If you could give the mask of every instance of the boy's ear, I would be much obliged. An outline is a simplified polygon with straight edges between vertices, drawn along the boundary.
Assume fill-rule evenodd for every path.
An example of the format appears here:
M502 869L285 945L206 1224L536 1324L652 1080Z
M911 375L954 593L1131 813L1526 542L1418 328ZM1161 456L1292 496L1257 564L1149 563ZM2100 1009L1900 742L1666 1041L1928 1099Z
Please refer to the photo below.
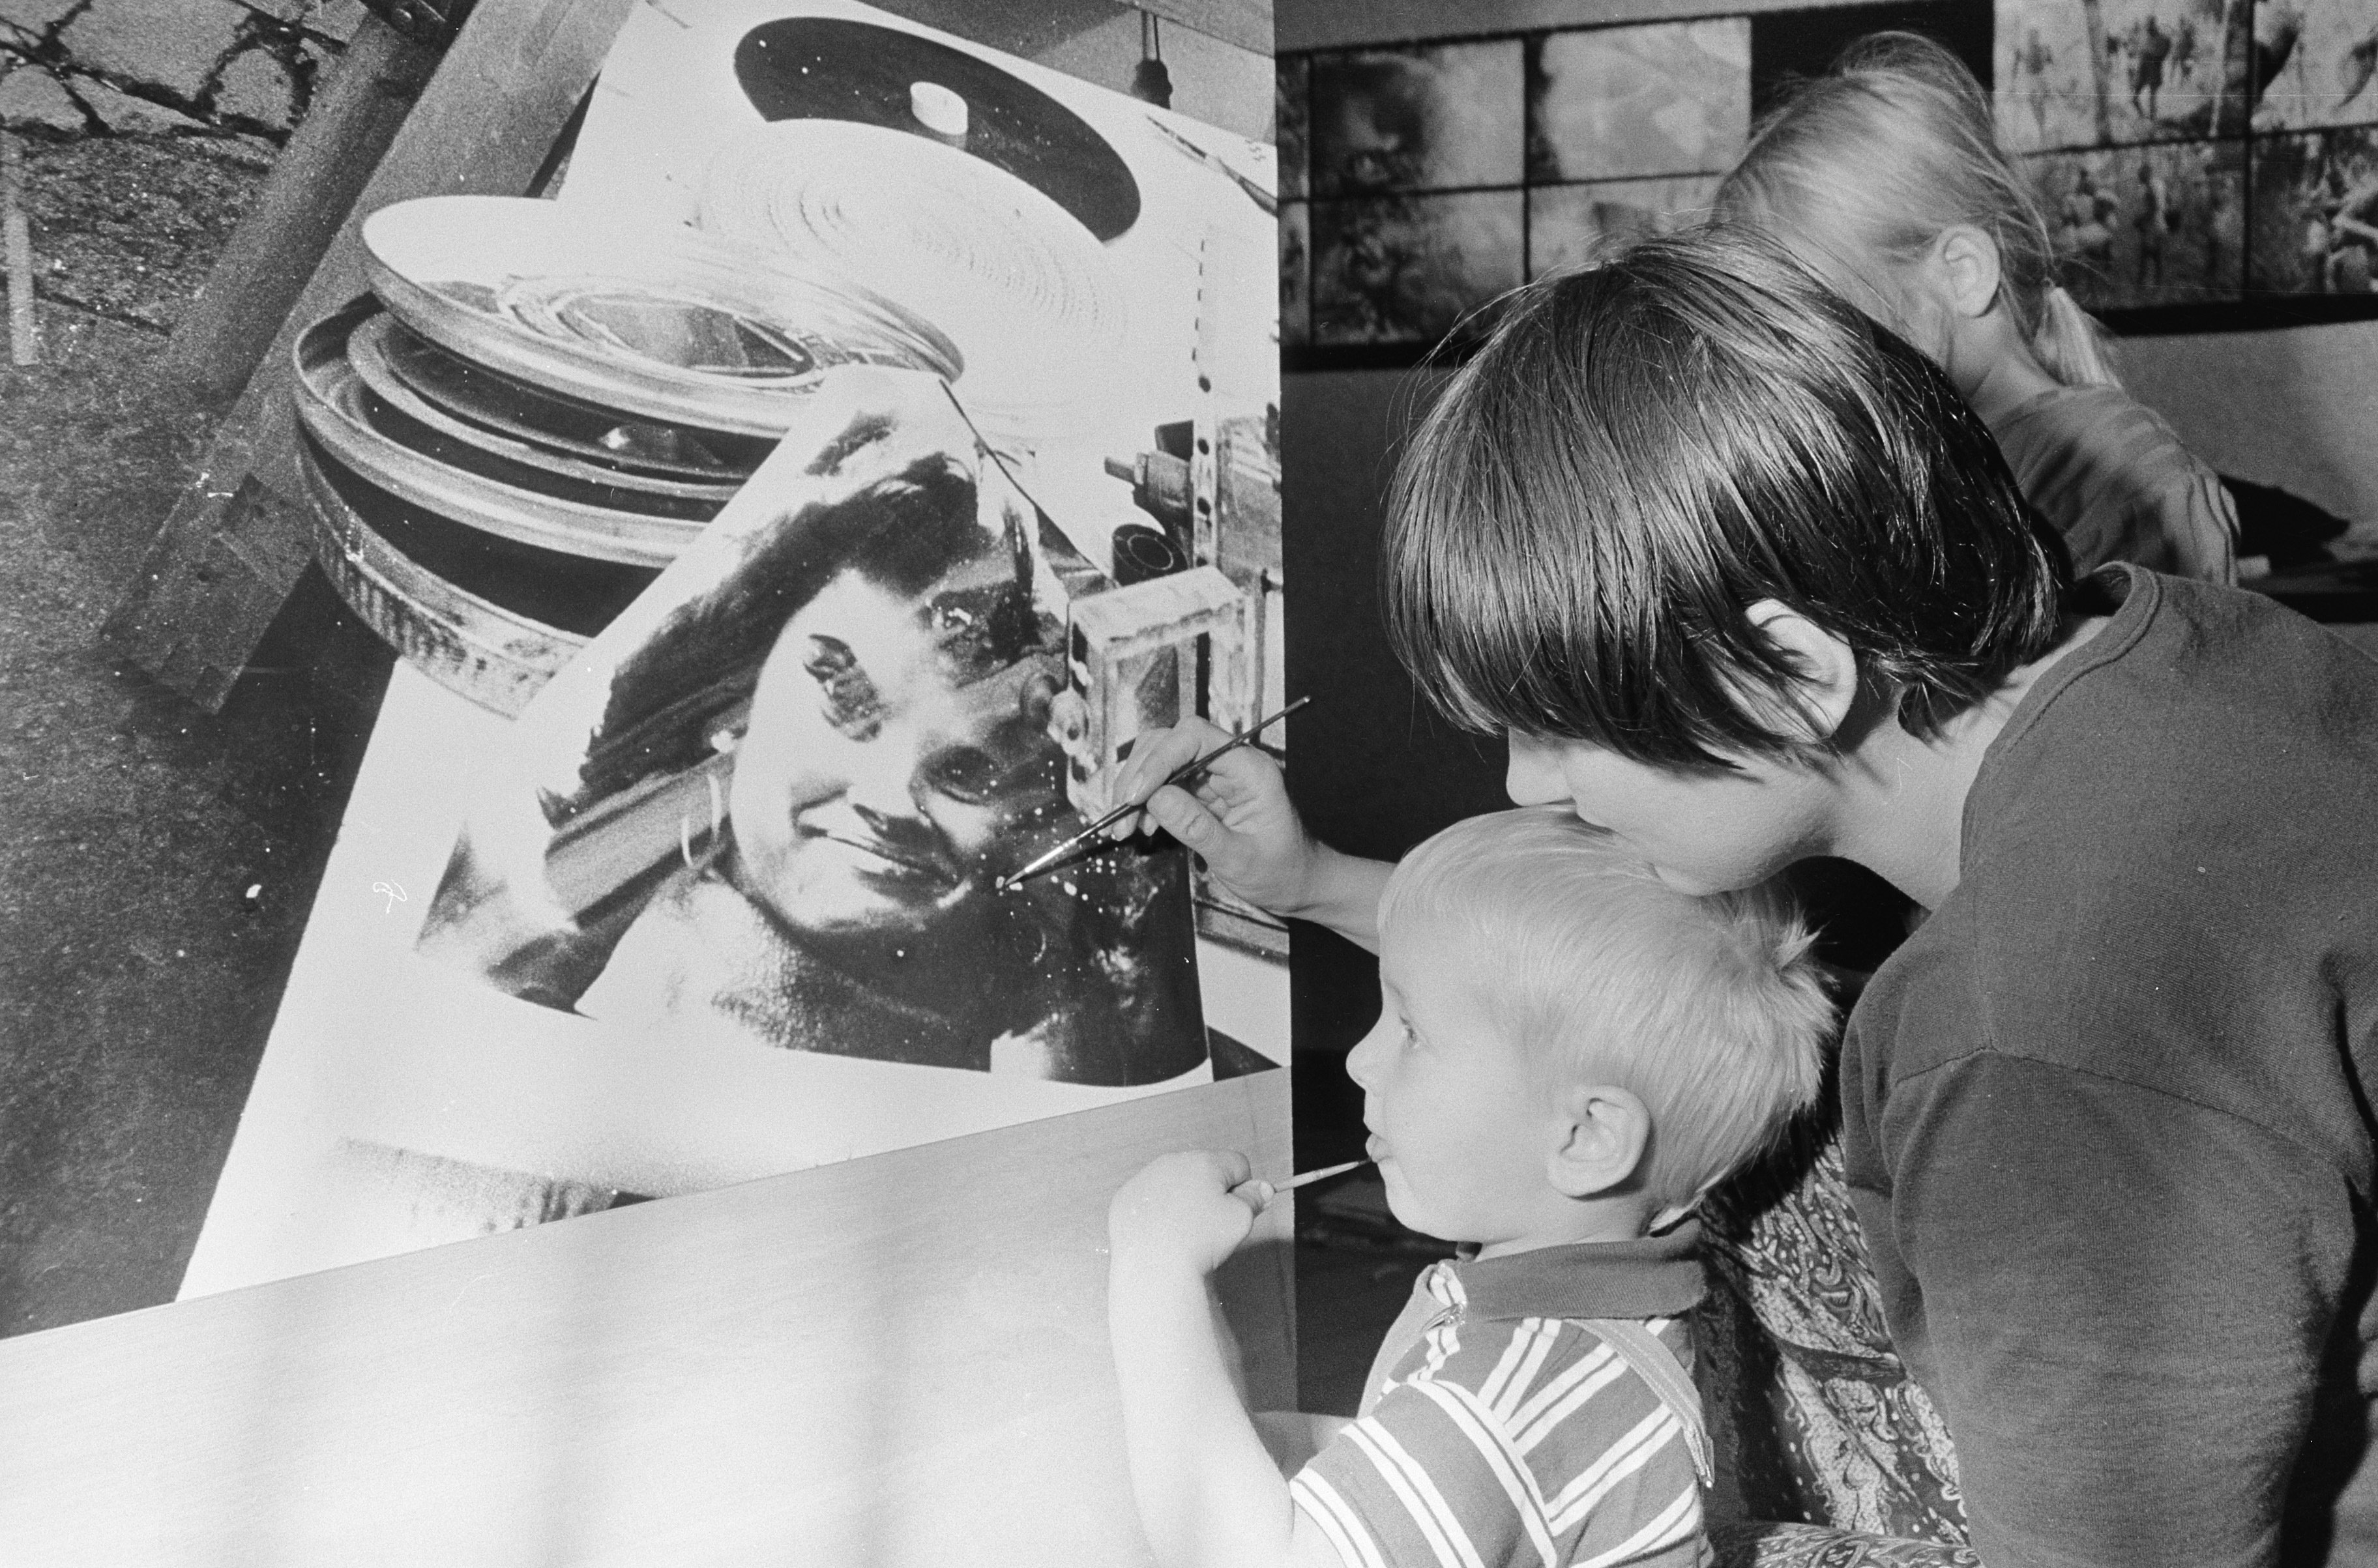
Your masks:
M1856 654L1847 644L1800 613L1770 598L1751 604L1746 615L1753 626L1786 656L1787 662L1798 672L1790 703L1771 717L1796 732L1791 738L1810 746L1822 746L1833 740L1848 721L1859 695L1859 673Z
M1577 1084L1565 1091L1556 1104L1552 1140L1547 1157L1547 1177L1555 1189L1569 1198L1583 1199L1618 1189L1639 1171L1649 1145L1651 1125L1647 1108L1634 1093L1615 1085Z
M1938 236L1927 258L1941 295L1956 315L1972 319L1985 315L1996 302L2001 280L2001 261L1998 246L1986 232L1971 225L1954 225Z

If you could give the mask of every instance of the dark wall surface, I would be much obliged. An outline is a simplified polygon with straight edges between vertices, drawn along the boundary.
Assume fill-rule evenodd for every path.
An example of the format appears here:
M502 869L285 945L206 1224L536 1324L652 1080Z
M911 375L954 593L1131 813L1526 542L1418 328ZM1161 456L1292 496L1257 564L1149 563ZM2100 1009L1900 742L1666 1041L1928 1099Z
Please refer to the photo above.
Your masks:
M1349 853L1392 859L1456 819L1506 806L1500 741L1457 733L1428 707L1390 652L1380 619L1377 578L1382 502L1396 441L1438 381L1430 372L1347 371L1288 375L1283 382L1284 567L1291 595L1286 645L1291 691L1313 695L1313 705L1291 720L1291 789L1310 828L1324 840ZM1299 1163L1308 1166L1358 1156L1363 1139L1359 1096L1337 1059L1370 1027L1378 1011L1375 964L1369 954L1317 928L1299 924L1292 934L1293 1036L1299 1059L1295 1083Z

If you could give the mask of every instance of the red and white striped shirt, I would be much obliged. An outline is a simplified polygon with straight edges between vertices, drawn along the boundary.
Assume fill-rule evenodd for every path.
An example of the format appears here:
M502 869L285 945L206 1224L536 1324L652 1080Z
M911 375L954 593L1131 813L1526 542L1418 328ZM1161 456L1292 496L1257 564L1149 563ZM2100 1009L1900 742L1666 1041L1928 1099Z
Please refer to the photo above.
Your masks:
M1688 1568L1706 1562L1699 1490L1707 1460L1698 1401L1684 1375L1691 1356L1685 1314L1702 1294L1696 1223L1658 1238L1542 1249L1483 1261L1444 1262L1425 1270L1374 1365L1361 1415L1291 1480L1291 1498L1351 1568L1613 1568L1619 1563Z

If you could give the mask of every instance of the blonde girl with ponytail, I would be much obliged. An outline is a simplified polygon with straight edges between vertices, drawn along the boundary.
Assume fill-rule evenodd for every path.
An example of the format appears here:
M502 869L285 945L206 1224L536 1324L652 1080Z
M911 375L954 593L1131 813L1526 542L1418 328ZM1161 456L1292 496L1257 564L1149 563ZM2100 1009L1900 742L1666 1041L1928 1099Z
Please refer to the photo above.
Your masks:
M2058 253L2048 221L2027 182L1996 143L1988 98L1964 65L1940 44L1911 33L1880 33L1853 45L1829 74L1803 84L1756 129L1745 157L1716 193L1716 217L1767 231L1860 307L1940 363L1997 438L2027 500L2064 535L2077 575L2116 559L2178 575L2234 582L2236 519L2228 496L2212 470L2188 451L2163 419L2128 395L2111 365L2106 333L2058 281Z

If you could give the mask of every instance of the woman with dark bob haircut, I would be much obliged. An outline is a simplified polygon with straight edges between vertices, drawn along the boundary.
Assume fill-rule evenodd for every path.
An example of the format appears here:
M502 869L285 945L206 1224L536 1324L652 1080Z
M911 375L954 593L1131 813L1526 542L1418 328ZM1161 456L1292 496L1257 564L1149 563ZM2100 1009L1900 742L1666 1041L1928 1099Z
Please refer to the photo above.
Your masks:
M997 879L1078 827L1048 717L1063 681L1063 624L1038 603L1029 506L984 504L971 446L951 449L950 411L936 390L921 415L859 417L811 463L803 499L739 540L739 556L657 620L613 668L570 790L542 793L534 855L497 861L466 833L424 927L423 950L464 961L512 995L672 1035L717 1033L786 1048L1121 1086L1176 1078L1206 1059L1183 856L1108 856L1003 892Z
M1763 241L1711 228L1663 238L1519 292L1480 353L1452 377L1404 454L1390 504L1384 560L1389 634L1423 691L1456 722L1507 737L1513 800L1569 805L1685 891L1740 889L1809 856L1858 860L1930 913L1858 998L1840 1060L1841 1160L1892 1345L1955 1443L1938 1522L1991 1565L2378 1562L2378 1477L2368 1390L2378 1385L2378 1119L2364 1087L2378 1070L2378 662L2264 597L2117 564L2070 585L2059 545L2025 509L1988 436L1937 367ZM1306 835L1268 760L1237 752L1194 793L1153 786L1209 736L1189 728L1143 742L1120 786L1255 902L1373 944L1384 866L1341 856Z

